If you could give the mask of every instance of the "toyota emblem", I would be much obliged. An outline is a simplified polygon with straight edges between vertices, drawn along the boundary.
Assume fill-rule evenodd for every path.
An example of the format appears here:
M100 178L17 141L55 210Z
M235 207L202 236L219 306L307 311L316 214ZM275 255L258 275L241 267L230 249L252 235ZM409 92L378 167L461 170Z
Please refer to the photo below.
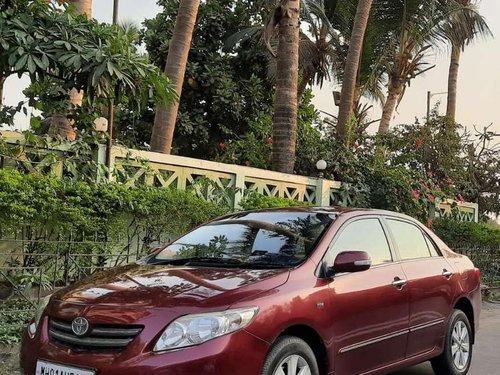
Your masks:
M89 324L88 320L82 317L78 317L72 321L71 327L74 334L78 336L82 336L86 334L88 332L89 328Z

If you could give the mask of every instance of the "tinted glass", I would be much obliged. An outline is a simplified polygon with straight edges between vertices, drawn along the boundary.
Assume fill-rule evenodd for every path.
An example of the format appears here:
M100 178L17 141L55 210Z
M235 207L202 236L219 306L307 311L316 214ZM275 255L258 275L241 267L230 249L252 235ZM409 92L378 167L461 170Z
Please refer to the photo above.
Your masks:
M430 252L422 232L419 228L412 224L402 221L389 219L387 221L398 247L400 255L403 260L408 259L415 259L427 257L430 257Z
M379 220L375 219L365 219L356 221L347 225L334 242L331 249L332 261L340 253L344 251L366 251L370 256L372 261L372 265L376 265L384 263L391 262L392 258L389 246L383 229Z
M428 246L428 248L432 257L436 257L440 256L435 245L434 244L428 237L428 236L424 234L424 237Z
M225 219L210 223L191 232L169 245L148 262L152 263L168 260L177 260L197 258L197 262L220 260L221 264L225 262L233 264L241 263L246 265L253 264L261 264L289 266L297 264L307 257L313 250L317 241L334 220L335 216L330 214L321 213L302 212L273 212L239 213Z

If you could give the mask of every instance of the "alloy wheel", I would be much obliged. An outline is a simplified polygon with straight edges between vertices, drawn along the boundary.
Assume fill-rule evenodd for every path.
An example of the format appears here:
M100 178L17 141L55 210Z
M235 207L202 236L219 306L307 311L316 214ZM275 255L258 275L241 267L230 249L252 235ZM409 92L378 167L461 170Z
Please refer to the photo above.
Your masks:
M451 339L451 353L455 367L460 371L464 370L468 366L470 355L470 343L469 332L466 325L462 320L458 320L453 328Z
M308 363L304 358L299 355L294 354L289 356L282 360L275 370L273 375L311 375L311 370Z

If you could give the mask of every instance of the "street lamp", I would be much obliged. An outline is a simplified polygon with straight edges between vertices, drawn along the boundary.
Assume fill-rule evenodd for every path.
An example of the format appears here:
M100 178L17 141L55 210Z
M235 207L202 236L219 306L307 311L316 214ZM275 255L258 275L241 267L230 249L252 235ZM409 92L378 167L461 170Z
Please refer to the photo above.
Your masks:
M426 117L427 121L428 124L430 120L431 104L431 98L434 96L440 95L444 95L448 93L449 92L431 93L431 91L428 91L427 94L427 113Z
M319 172L319 178L324 178L324 171L325 171L327 167L327 163L325 160L321 159L316 163L316 167Z

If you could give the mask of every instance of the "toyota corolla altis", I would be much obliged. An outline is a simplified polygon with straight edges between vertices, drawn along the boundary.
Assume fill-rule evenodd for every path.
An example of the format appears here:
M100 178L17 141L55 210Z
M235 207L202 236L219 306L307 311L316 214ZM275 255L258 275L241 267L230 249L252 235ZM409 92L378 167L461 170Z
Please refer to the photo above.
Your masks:
M234 213L201 226L136 263L99 273L56 293L42 304L23 336L21 360L24 375L166 375L225 374L252 375L385 374L400 368L430 360L437 375L460 375L468 373L480 312L480 274L468 258L453 252L432 232L412 218L387 211L297 208Z

